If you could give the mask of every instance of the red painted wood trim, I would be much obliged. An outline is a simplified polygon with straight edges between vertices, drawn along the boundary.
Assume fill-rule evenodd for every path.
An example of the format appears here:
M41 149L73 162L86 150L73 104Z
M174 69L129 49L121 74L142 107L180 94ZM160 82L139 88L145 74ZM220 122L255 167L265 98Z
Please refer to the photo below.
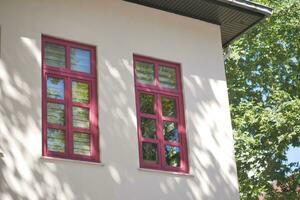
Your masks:
M186 131L184 111L183 93L182 89L181 68L181 64L173 62L154 58L141 55L133 54L134 72L134 76L136 99L137 121L139 152L140 167L143 168L156 169L161 170L178 172L189 173L188 152L187 146ZM154 85L150 85L138 83L136 76L135 67L137 61L151 63L154 65L155 83ZM170 89L164 88L160 86L158 71L160 65L162 65L176 69L177 89ZM142 157L142 143L145 142L155 143L158 145L159 159L159 163L157 164L144 161ZM145 117L153 119L156 119L157 139L143 138L141 131L141 117ZM180 155L181 159L180 163L180 167L176 167L168 166L165 159L165 145L170 145L178 147L181 149ZM140 93L145 93L153 95L155 98L155 115L142 113L139 111L140 103L139 97ZM175 122L178 124L179 142L173 141L165 141L163 134L163 121ZM166 117L162 115L161 96L164 96L175 99L176 103L177 115L176 117Z
M42 35L42 142L43 156L54 157L95 162L100 162L99 137L98 112L97 80L97 74L96 47L94 46L66 40L44 35ZM46 65L45 60L45 43L47 42L62 45L66 48L66 64L65 68L54 67ZM78 48L90 51L91 59L91 73L78 72L71 69L71 65L70 52L71 48ZM66 146L65 153L49 151L47 147L47 128L54 128L66 131L65 132ZM47 102L60 103L65 104L65 126L55 125L47 123ZM91 143L91 155L89 156L73 154L73 133L74 131L82 133L89 134ZM48 76L60 78L64 79L65 93L64 100L53 99L47 97L47 78ZM72 96L71 89L73 80L88 83L89 85L89 95L90 103L84 103L72 102ZM76 106L89 109L90 129L77 128L72 126L73 122L73 114L72 107Z

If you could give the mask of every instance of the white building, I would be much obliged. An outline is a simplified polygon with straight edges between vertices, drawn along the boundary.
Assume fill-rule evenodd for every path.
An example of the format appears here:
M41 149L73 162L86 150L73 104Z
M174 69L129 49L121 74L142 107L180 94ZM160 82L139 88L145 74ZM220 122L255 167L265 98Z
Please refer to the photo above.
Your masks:
M239 195L227 90L224 68L222 48L271 12L269 8L245 1L225 0L191 0L187 1L173 0L134 0L128 1L114 0L0 0L0 152L0 200L71 200L75 199L82 200L235 200L239 199Z

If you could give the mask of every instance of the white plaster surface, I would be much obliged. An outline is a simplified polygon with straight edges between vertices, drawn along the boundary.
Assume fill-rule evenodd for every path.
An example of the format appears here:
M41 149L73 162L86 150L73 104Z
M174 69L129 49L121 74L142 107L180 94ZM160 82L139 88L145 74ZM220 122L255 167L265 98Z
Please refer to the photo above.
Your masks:
M0 0L1 51L0 64L0 151L4 153L4 157L0 159L0 200L50 200L54 199L63 200L142 200L239 200L233 142L219 26L119 0ZM41 127L41 34L45 34L89 44L97 46L100 142L101 160L105 165L92 165L87 163L69 162L61 160L41 159L42 148ZM136 128L136 114L132 59L134 53L181 63L183 80L186 122L187 127L190 169L193 176L188 176L139 170L138 147Z

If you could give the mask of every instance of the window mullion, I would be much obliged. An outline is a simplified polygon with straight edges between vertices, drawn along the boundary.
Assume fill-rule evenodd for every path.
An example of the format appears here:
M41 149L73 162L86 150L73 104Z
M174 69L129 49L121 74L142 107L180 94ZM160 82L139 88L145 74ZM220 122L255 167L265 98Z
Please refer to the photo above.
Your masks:
M156 108L157 122L157 133L158 141L159 153L160 165L162 169L165 165L164 160L164 144L163 139L164 141L163 135L162 118L162 106L160 101L161 95L159 94L154 95L156 96L155 104Z
M67 154L69 158L72 154L73 150L73 146L72 129L72 123L73 125L72 118L72 103L71 86L71 78L67 77L66 80L66 114L67 118L66 122L66 136L67 150Z
M67 76L66 81L66 103L67 107L66 112L67 117L66 132L67 140L66 138L67 146L67 156L70 157L72 156L73 149L72 144L72 98L71 100L72 93L71 95L72 90L71 85L71 81L70 76ZM66 70L69 71L70 71L70 61L71 63L70 54L70 46L66 46Z
M159 73L158 69L159 69L158 63L154 63L154 69L155 81L155 85L158 89L160 86L159 78L157 77L159 77Z

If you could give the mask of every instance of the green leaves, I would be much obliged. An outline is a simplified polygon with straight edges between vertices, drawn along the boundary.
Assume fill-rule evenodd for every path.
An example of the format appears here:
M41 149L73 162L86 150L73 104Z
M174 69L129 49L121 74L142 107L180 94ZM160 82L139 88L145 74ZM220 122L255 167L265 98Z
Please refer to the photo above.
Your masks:
M299 176L299 166L287 163L286 152L289 146L300 146L300 1L288 0L259 0L258 2L270 6L275 9L273 15L257 26L229 47L226 51L226 59L225 61L231 111L235 136L235 145L241 195L241 199L249 200L256 199L261 192L266 192L269 199L296 199L296 188L298 179L292 176ZM286 191L278 192L274 188L270 183L275 180L287 187Z

